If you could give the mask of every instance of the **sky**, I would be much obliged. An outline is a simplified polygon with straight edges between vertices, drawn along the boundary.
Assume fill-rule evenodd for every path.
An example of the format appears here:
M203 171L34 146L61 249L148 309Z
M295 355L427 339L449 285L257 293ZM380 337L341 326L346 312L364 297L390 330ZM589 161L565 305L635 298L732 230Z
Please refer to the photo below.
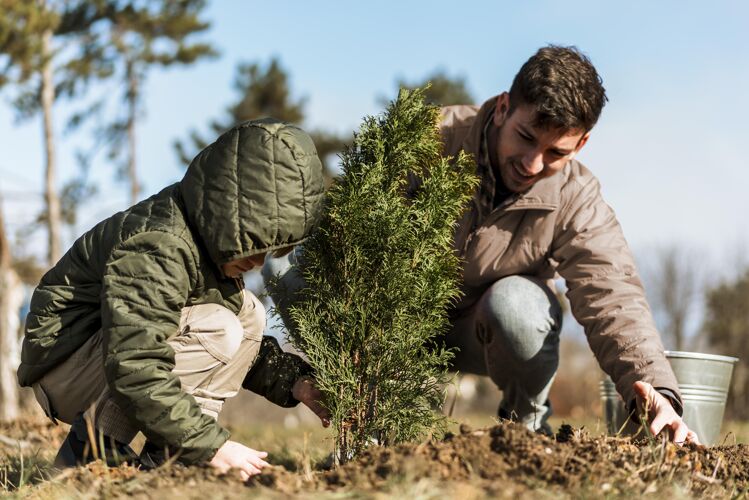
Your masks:
M614 209L635 252L671 243L705 252L704 266L731 266L734 259L741 260L749 232L749 157L743 148L749 148L749 1L647 1L611 2L589 1L385 1L373 2L213 0L204 15L213 26L203 37L221 50L220 58L185 69L153 70L144 87L145 113L138 127L138 163L145 197L178 180L184 172L173 151L172 142L194 128L205 132L208 120L219 116L237 97L231 86L239 62L267 62L276 55L291 76L292 96L306 98L307 127L320 127L346 133L356 129L364 116L382 111L381 97L396 95L395 80L419 81L438 68L465 79L478 103L509 88L514 74L528 57L545 44L576 45L592 59L604 81L609 101L587 145L577 157L600 178L605 199ZM0 189L10 234L32 221L41 204L43 162L40 118L17 124L4 90L0 95ZM83 207L77 227L66 232L66 243L105 217L127 207L127 186L114 180L113 169L101 159L92 166L91 179L99 183L99 195ZM60 183L77 173L74 150L88 142L89 138L82 133L58 136ZM71 106L56 106L56 128L60 132ZM28 250L44 254L42 237L25 242ZM114 93L106 86L93 89L99 93Z

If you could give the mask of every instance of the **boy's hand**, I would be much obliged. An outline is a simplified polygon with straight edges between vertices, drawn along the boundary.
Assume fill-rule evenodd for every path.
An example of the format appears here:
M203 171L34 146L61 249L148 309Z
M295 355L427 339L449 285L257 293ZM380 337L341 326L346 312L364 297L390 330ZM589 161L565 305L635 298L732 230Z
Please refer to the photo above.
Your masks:
M271 465L262 459L267 458L267 453L255 450L233 441L228 440L219 449L209 464L223 473L231 469L239 469L241 478L244 482L250 477L260 473L263 467Z
M330 414L328 410L321 405L320 401L322 398L322 393L314 386L314 379L308 376L301 376L294 384L292 390L292 394L294 398L308 406L321 420L323 427L328 427L330 424Z
M652 384L642 381L638 381L634 383L634 388L638 401L638 407L647 411L647 416L649 424L649 429L654 437L664 430L668 430L670 440L678 445L689 443L700 445L699 439L696 433L688 428L686 424L676 412L668 399L653 388Z

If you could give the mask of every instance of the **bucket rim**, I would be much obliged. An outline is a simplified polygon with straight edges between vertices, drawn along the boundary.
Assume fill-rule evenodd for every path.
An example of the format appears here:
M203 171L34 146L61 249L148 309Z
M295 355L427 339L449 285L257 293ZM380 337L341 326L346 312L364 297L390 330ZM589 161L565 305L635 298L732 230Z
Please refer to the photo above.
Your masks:
M678 358L695 359L725 362L733 364L738 363L739 358L728 356L695 352L679 351L673 351L667 350L663 352L667 358Z

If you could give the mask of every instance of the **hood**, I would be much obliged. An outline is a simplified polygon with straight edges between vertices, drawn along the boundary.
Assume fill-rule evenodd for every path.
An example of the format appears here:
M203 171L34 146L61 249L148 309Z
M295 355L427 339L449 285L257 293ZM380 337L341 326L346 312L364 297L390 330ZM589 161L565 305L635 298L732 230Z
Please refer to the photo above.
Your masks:
M188 221L192 228L200 237L211 259L218 266L233 260L303 242L317 224L320 217L324 190L322 166L310 136L298 127L274 119L266 118L241 123L223 134L194 158L179 185Z

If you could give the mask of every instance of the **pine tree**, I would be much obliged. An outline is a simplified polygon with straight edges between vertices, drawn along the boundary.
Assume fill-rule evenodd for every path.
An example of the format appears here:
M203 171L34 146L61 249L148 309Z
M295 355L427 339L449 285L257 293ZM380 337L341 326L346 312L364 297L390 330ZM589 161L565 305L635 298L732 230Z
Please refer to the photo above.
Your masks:
M10 328L8 318L16 312L11 309L9 289L10 285L11 261L10 246L6 237L3 214L2 200L0 198L0 421L8 421L17 419L19 408L19 401L18 390L15 378L16 364L13 359L14 348L18 343L18 334Z
M396 89L414 89L425 88L425 94L424 98L427 103L442 106L447 106L461 104L473 104L476 102L468 87L465 77L461 76L452 76L448 74L443 70L438 68L422 79L409 82L400 77L396 82ZM377 99L383 105L385 105L391 100L383 95Z
M237 66L233 86L239 97L238 101L228 107L224 117L209 121L210 136L215 138L239 122L271 116L280 120L298 124L303 120L304 100L292 101L290 94L287 74L276 57L272 58L265 68L258 63L242 63ZM178 140L174 142L175 150L182 164L189 165L196 154L207 146L211 141L202 137L197 131L192 130L187 141Z
M84 92L91 79L107 75L111 69L103 55L103 47L95 27L104 17L106 12L101 0L40 0L20 2L12 0L0 0L0 87L11 86L15 91L13 104L20 118L27 119L40 113L42 118L45 159L45 208L43 213L48 231L48 265L52 266L61 256L60 230L61 222L61 204L57 188L55 133L53 125L53 104L61 97L71 98Z
M459 263L451 247L454 224L470 198L476 183L471 163L464 154L453 160L442 158L438 126L439 108L424 103L424 89L402 91L381 117L367 117L353 143L342 152L343 177L331 187L321 225L305 244L300 269L307 285L290 311L294 326L289 333L292 344L308 356L338 435L336 456L344 460L356 455L374 438L379 444L386 445L422 438L426 433L443 431L445 420L432 409L442 403L450 353L439 339L448 326L447 306L459 296L457 283Z
M209 44L192 40L194 36L204 32L210 25L199 18L205 6L205 0L106 0L108 15L110 21L108 33L110 50L108 54L117 70L116 76L120 79L123 91L124 112L99 132L109 145L108 156L110 160L119 160L120 174L128 179L130 186L130 200L133 205L139 200L140 187L136 168L136 125L141 113L142 89L149 69L156 66L188 65L216 55L215 49Z
M239 97L237 102L228 107L224 117L208 122L212 137L219 135L235 125L241 122L270 116L286 122L302 125L304 121L304 112L305 98L293 99L290 91L288 73L277 58L272 58L265 66L256 62L240 64L237 68L233 86ZM325 160L331 155L340 152L343 148L345 139L336 134L322 130L309 130L323 165L328 183L332 180L333 175ZM210 141L204 138L196 131L192 130L187 141L178 140L173 143L179 160L187 166L197 153L208 145Z
M74 35L80 35L99 19L86 15L85 3L48 0L38 0L31 2L17 2L10 0L0 0L0 87L12 86L16 92L13 104L20 118L29 118L41 112L43 129L45 162L44 169L44 192L47 233L47 262L51 267L60 257L60 201L57 193L55 135L53 128L52 108L55 101L60 95L73 96L90 75L98 70L96 50L91 51L87 48L63 61L59 39L70 39Z
M465 78L461 76L452 77L443 70L437 69L428 76L422 82L407 82L401 79L397 83L397 88L404 88L411 89L420 88L428 85L425 94L425 99L427 103L443 106L462 104L473 104L475 101L468 88Z

